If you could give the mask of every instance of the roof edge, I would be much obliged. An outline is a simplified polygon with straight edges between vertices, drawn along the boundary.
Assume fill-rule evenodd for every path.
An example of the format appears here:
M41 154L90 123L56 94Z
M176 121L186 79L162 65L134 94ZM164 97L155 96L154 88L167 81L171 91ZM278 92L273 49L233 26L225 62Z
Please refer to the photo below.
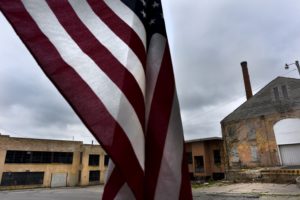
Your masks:
M201 141L218 140L223 140L223 138L221 137L210 137L208 138L201 138L197 139L185 140L185 143L202 142Z
M263 87L258 91L249 99L244 102L235 109L220 121L221 124L228 122L235 121L233 120L228 120L228 121L225 119L229 118L232 113L233 113L249 101L253 98L259 94L266 88L278 79L288 79L297 80L299 81L300 79L288 77L278 76L272 80Z

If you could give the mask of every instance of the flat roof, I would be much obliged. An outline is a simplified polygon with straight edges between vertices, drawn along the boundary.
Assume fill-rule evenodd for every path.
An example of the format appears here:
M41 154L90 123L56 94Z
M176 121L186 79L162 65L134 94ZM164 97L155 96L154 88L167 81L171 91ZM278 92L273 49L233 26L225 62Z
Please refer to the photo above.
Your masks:
M17 137L12 137L8 135L4 135L0 134L0 137L4 137L12 139L21 140L26 140L41 141L62 142L77 143L83 143L82 141L72 140L55 139L49 139L37 138Z
M185 143L190 143L203 141L216 140L223 140L222 137L210 137L206 138L202 138L196 139L186 140Z

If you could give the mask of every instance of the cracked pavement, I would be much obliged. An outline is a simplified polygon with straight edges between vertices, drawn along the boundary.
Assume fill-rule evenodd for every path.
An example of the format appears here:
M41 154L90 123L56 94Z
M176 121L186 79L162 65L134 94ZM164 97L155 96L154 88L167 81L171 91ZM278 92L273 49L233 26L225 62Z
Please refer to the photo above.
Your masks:
M207 186L197 188L193 188L193 196L195 200L265 200L300 200L300 189L294 184L268 184L256 183L224 184L220 184L218 183ZM83 200L96 200L100 199L103 192L103 186L102 185L98 186L83 187L73 188L41 189L22 190L8 191L0 191L0 199L3 200Z

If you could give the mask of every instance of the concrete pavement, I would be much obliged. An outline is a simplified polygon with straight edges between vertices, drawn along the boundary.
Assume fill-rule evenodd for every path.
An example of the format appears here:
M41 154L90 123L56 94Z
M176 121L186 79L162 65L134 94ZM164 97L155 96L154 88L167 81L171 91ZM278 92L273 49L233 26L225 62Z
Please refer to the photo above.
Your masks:
M208 185L203 187L195 188L193 190L193 195L196 200L199 197L204 194L211 197L221 197L228 197L228 199L244 198L246 199L277 200L300 200L300 188L298 188L296 184L279 184L257 183L239 183L235 184L225 183L215 183L217 184Z
M97 200L101 199L101 198L103 191L103 186L89 186L91 187L75 188L68 188L46 189L42 188L40 189L24 190L4 191L0 191L0 200Z
M98 187L75 188L70 188L48 189L40 189L28 190L8 191L0 191L0 200L100 200L103 192L103 186L96 186ZM195 200L249 200L248 196L242 196L236 195L234 196L230 195L224 196L220 195L198 194L197 197L194 197ZM249 199L252 200L253 198Z
M208 185L204 186L200 184L198 188L193 188L193 196L195 200L300 200L300 189L294 184L273 184L251 183L244 184L242 183L236 184L224 183L220 182L213 184ZM103 186L90 186L92 187L76 188L68 188L46 189L19 190L13 191L0 191L0 200L97 200L101 199L103 191Z

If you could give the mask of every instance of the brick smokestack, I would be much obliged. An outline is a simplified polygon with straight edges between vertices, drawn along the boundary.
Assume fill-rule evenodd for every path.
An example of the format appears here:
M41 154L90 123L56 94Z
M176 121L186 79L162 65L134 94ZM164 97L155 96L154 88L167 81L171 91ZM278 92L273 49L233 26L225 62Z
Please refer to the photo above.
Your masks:
M242 62L241 63L242 69L244 81L245 88L247 100L251 98L253 96L252 91L250 80L247 64L247 63L248 62L244 61Z

